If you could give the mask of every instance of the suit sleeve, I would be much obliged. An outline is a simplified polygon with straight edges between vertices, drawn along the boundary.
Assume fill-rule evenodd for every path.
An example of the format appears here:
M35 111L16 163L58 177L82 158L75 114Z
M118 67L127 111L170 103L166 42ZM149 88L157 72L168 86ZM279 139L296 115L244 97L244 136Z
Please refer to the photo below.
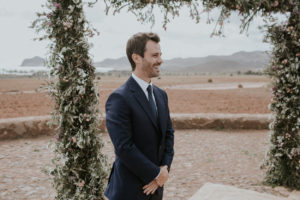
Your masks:
M172 121L171 121L169 109L168 104L168 98L166 93L164 91L164 93L166 100L167 114L168 116L167 121L167 125L165 143L165 147L162 161L162 165L167 165L168 167L169 172L170 170L174 154L174 130L172 126Z
M147 184L153 180L160 173L160 168L146 157L137 147L134 143L132 139L132 133L131 126L132 122L130 117L131 113L130 109L128 105L121 95L117 93L113 93L108 99L106 105L106 123L107 129L115 149L115 153L119 158L122 164L123 164L134 174L142 180L144 184Z

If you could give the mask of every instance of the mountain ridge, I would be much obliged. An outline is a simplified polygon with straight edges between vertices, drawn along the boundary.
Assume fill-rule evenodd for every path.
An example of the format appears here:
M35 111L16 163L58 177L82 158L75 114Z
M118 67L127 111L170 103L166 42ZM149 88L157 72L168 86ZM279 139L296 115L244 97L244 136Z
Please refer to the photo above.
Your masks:
M239 51L234 53L230 55L211 55L203 57L191 57L185 58L177 57L170 59L165 59L163 64L161 66L161 71L168 72L192 72L215 73L228 73L240 71L240 72L253 71L260 71L264 69L269 62L270 56L264 51L255 51L249 52L243 51ZM115 58L117 59L107 58L99 62L94 63L95 67L113 68L114 70L121 71L130 71L131 69L128 59L124 56L125 57ZM22 66L27 66L24 64L32 64L28 66L41 66L45 62L43 58L37 56L30 59L26 59L22 62Z

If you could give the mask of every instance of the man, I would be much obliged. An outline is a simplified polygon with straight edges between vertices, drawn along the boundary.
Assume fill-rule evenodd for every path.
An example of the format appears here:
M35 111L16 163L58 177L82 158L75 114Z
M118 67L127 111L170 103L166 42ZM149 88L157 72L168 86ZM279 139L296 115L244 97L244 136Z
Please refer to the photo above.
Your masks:
M174 152L173 148L174 144L174 132L171 122L169 112L167 94L162 90L152 84L151 79L159 76L159 68L162 62L160 44L159 46L160 38L155 33L137 33L128 40L126 50L127 56L131 64L133 73L126 83L112 93L109 97L106 103L106 126L114 147L116 156L109 179L109 182L105 194L110 200L162 200L163 194L163 186L168 179Z

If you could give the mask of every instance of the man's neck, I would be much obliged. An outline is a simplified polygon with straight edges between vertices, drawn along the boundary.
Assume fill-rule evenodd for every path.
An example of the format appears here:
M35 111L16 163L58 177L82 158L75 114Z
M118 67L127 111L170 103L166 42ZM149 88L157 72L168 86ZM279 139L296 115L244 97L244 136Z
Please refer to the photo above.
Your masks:
M143 80L148 83L152 82L151 81L151 78L150 78L146 76L142 73L140 73L136 71L133 72L134 74L135 75L139 78Z

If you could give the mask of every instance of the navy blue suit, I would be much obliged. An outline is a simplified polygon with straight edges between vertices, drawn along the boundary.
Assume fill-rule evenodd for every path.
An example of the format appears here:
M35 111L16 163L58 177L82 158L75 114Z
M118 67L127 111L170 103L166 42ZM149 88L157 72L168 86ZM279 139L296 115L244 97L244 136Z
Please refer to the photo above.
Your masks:
M142 188L155 179L160 170L159 166L167 165L170 170L174 152L174 132L170 118L167 95L164 91L153 85L153 91L158 113L157 121L153 116L149 102L142 89L131 76L128 81L110 95L106 103L106 124L108 132L114 146L116 157L115 161L113 165L105 195L111 200L162 200L163 188L159 186L154 195L145 195Z

